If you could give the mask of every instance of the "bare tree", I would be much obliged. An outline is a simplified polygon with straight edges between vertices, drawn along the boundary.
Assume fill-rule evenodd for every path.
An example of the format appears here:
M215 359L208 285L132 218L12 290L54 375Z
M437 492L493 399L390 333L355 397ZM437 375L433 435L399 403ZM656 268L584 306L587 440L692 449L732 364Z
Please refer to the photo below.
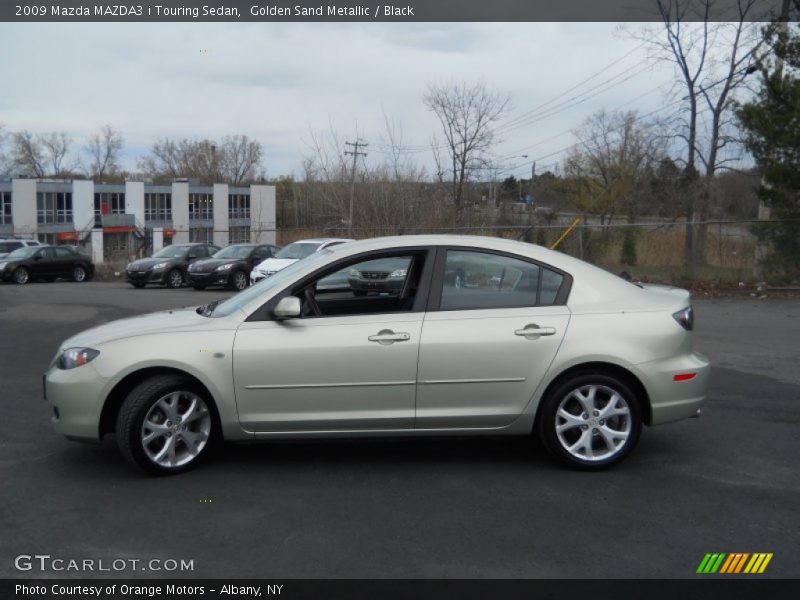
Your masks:
M121 133L113 129L111 125L105 125L96 133L89 137L85 149L90 159L89 176L93 178L102 178L107 175L115 175L119 170L119 156L124 143Z
M676 66L678 84L686 110L676 137L685 142L684 172L682 181L686 226L684 252L687 264L694 265L695 260L703 260L705 255L705 227L701 227L696 242L692 222L696 218L704 221L708 214L710 182L724 161L721 151L733 139L725 133L736 90L744 85L747 75L753 72L760 46L759 25L753 15L760 0L737 0L735 14L715 14L715 0L655 0L662 24L660 29L645 28L636 36L650 46L654 60L671 62ZM699 163L705 168L705 180L698 198ZM707 111L710 115L705 126L702 117Z
M18 173L35 177L42 178L46 176L45 157L41 142L28 131L12 133L11 156L12 166Z
M158 141L151 147L150 155L139 160L139 168L149 177L156 179L192 178L205 183L223 181L235 185L251 182L263 177L262 157L264 153L259 142L250 139L245 135L225 136L219 143L208 139L196 140L181 139L177 141L166 138Z
M469 87L464 81L451 83L430 85L424 96L424 103L439 119L446 149L449 154L449 163L447 173L450 184L450 195L457 212L461 210L464 197L465 187L474 172L487 164L488 156L496 140L494 126L509 108L510 98L490 91L481 82Z
M7 136L5 132L5 124L0 123L0 174L4 174L4 175L8 172L9 166L7 162L7 158L5 152L5 144Z
M637 187L666 154L664 141L655 123L642 121L635 112L608 112L600 110L585 120L581 127L574 132L578 142L566 160L565 173L577 186L574 202L579 210L600 215L601 223L610 222L616 211L623 210L631 223L635 221L638 205Z
M68 166L66 164L69 154L71 143L71 139L65 132L52 132L48 134L40 137L40 142L44 152L45 161L49 166L50 175L57 177L71 175L74 170L78 165L77 159Z

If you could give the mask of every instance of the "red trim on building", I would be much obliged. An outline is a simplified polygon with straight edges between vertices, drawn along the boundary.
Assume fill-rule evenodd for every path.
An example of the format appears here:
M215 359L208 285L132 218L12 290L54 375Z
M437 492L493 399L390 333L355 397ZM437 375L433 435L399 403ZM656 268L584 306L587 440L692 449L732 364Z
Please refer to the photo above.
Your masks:
M78 233L74 231L66 231L64 232L58 232L57 237L58 241L78 241Z
M108 226L103 228L103 233L129 233L135 230L133 226Z

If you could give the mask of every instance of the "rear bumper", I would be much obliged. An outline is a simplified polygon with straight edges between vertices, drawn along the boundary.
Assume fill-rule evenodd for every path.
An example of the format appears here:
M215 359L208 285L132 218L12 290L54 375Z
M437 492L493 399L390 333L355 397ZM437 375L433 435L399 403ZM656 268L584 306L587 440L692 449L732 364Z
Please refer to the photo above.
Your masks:
M707 396L710 372L710 364L704 355L697 353L639 364L634 367L634 371L647 389L651 407L650 425L658 425L696 416ZM675 376L683 376L691 378L676 381Z

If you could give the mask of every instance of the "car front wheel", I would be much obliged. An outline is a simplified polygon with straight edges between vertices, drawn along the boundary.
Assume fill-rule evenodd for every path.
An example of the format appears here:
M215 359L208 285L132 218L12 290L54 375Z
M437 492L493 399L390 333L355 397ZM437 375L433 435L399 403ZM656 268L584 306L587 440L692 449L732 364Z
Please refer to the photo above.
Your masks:
M86 270L80 266L76 266L72 272L72 280L76 282L84 282L87 277Z
M23 267L18 267L13 273L13 279L16 284L22 285L28 283L30 279L30 275L27 269Z
M236 271L231 277L231 281L230 285L233 290L240 291L248 287L249 282L248 277L246 273L242 271Z
M544 397L538 420L538 432L543 443L550 453L563 462L579 469L596 470L618 463L630 453L638 441L642 426L641 411L639 401L629 387L620 379L601 373L584 373L569 378L559 384Z
M178 288L182 286L184 281L182 272L178 269L172 269L167 275L167 286L173 289Z
M206 456L215 438L215 416L203 391L190 380L176 375L161 375L147 380L137 386L129 393L119 411L116 423L116 434L119 447L126 459L147 471L157 474L174 474L190 469Z

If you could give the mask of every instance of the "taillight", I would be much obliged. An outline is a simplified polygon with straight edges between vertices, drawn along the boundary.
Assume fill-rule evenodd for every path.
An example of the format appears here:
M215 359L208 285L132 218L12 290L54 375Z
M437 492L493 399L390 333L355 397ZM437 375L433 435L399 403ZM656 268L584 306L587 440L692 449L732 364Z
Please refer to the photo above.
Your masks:
M676 312L672 316L685 330L689 331L693 330L694 320L694 315L692 307L689 306Z

